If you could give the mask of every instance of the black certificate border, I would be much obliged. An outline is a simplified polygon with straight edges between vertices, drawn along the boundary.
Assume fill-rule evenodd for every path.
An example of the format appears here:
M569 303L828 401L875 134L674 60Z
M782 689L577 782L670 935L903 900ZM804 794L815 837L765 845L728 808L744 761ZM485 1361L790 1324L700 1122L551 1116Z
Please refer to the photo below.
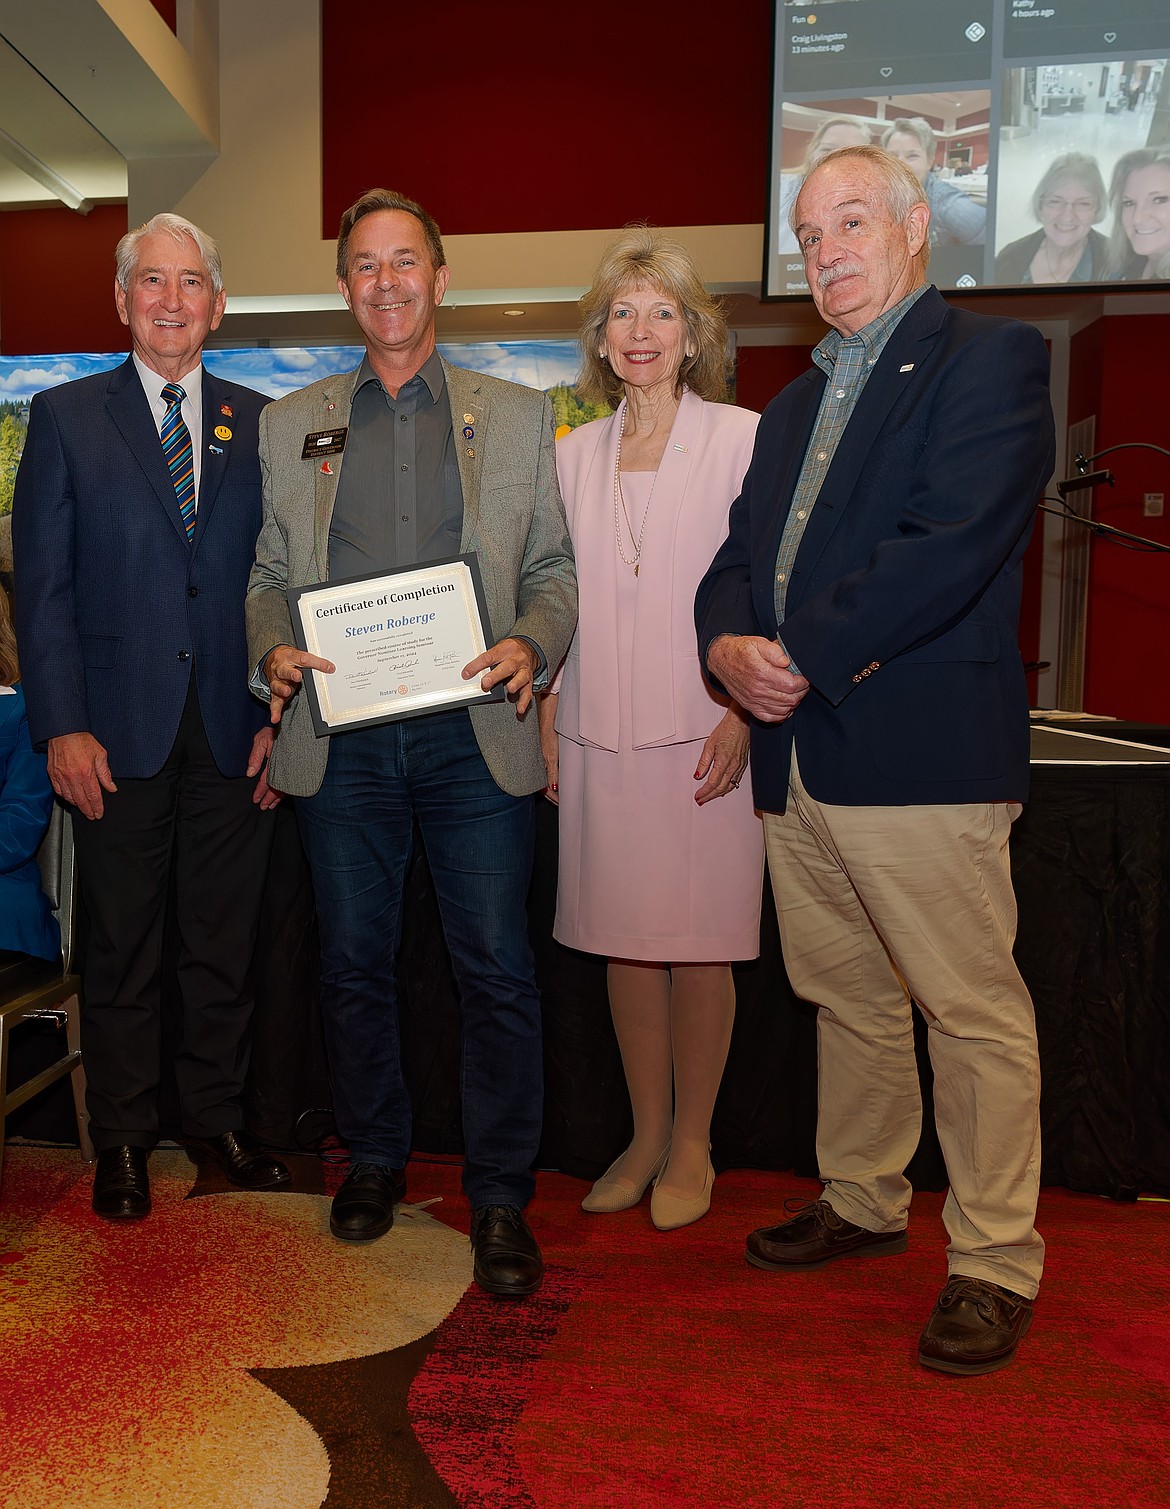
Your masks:
M457 564L464 564L469 570L475 602L486 647L493 645L479 560L474 551L415 563L411 565L370 574L360 574L286 590L294 638L298 648L310 654L300 609L301 600L343 587L378 584L417 572ZM304 677L302 689L308 696L315 737L337 737L349 731L506 699L505 683L497 683L491 691L453 700L448 706L404 709L332 725L323 718L316 683L316 672L310 670Z

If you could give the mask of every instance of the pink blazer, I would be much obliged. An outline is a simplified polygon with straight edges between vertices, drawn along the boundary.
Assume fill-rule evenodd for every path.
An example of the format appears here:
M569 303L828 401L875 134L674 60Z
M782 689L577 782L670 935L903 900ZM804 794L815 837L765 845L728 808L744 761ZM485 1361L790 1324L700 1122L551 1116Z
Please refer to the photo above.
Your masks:
M758 414L740 408L706 402L685 390L654 486L639 572L633 650L633 748L704 740L722 716L723 708L710 692L700 672L693 612L696 589L727 534L728 510L738 494L752 454ZM618 561L614 527L614 473L623 403L613 416L584 425L562 438L556 446L557 470L577 563L580 620L560 677L556 728L564 737L615 751L618 746L616 599L617 570L630 570Z

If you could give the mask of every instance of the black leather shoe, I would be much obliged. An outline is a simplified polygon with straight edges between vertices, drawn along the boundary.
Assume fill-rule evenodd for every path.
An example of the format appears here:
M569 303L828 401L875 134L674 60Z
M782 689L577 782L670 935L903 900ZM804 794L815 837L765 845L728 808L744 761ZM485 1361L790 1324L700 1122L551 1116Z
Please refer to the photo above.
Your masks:
M259 1148L245 1132L226 1132L216 1136L204 1138L187 1136L184 1140L189 1151L199 1151L209 1156L219 1165L230 1182L238 1187L249 1190L265 1190L287 1185L291 1177L285 1164Z
M981 1375L998 1370L1012 1361L1019 1343L1028 1332L1033 1318L1033 1301L989 1281L964 1275L951 1275L919 1340L918 1361L928 1368L959 1375Z
M785 1208L794 1208L796 1212L791 1219L775 1226L754 1231L747 1238L746 1257L749 1264L763 1269L798 1271L817 1269L838 1258L849 1256L872 1256L905 1252L907 1245L906 1230L883 1233L872 1231L844 1220L824 1199L811 1202L788 1201Z
M505 1204L479 1208L472 1213L471 1242L474 1258L474 1277L477 1284L489 1294L521 1298L534 1293L542 1283L544 1267L538 1245L519 1208Z
M141 1147L120 1146L99 1151L92 1195L92 1208L95 1214L110 1220L126 1220L143 1218L151 1212L151 1201L147 1168L148 1151Z
M351 1241L371 1241L385 1234L393 1224L395 1205L401 1202L405 1194L405 1171L368 1163L354 1163L331 1203L330 1230L339 1239Z

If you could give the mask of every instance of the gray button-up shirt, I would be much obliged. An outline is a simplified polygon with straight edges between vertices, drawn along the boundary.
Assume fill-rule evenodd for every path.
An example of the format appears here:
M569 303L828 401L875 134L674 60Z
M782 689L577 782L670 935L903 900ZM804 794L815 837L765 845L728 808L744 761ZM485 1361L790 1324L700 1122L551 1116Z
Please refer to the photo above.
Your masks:
M438 352L434 352L392 399L364 358L352 399L344 460L340 473L329 535L329 577L334 580L395 569L458 554L463 523L463 500L445 378Z
M838 446L868 378L898 323L929 285L922 285L850 338L832 329L813 351L812 359L828 378L780 542L775 569L774 599L781 640L788 585L793 565L810 516Z

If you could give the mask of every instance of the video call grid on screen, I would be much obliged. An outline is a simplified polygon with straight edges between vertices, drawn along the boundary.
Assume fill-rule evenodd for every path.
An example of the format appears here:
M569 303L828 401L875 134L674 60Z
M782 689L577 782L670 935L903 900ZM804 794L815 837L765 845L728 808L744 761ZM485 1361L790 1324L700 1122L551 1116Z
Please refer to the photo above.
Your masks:
M1170 0L775 0L771 156L763 293L767 299L809 295L801 257L787 217L806 166L837 146L885 143L920 173L932 211L930 277L940 288L963 290L1120 283L1166 288L1170 268Z

